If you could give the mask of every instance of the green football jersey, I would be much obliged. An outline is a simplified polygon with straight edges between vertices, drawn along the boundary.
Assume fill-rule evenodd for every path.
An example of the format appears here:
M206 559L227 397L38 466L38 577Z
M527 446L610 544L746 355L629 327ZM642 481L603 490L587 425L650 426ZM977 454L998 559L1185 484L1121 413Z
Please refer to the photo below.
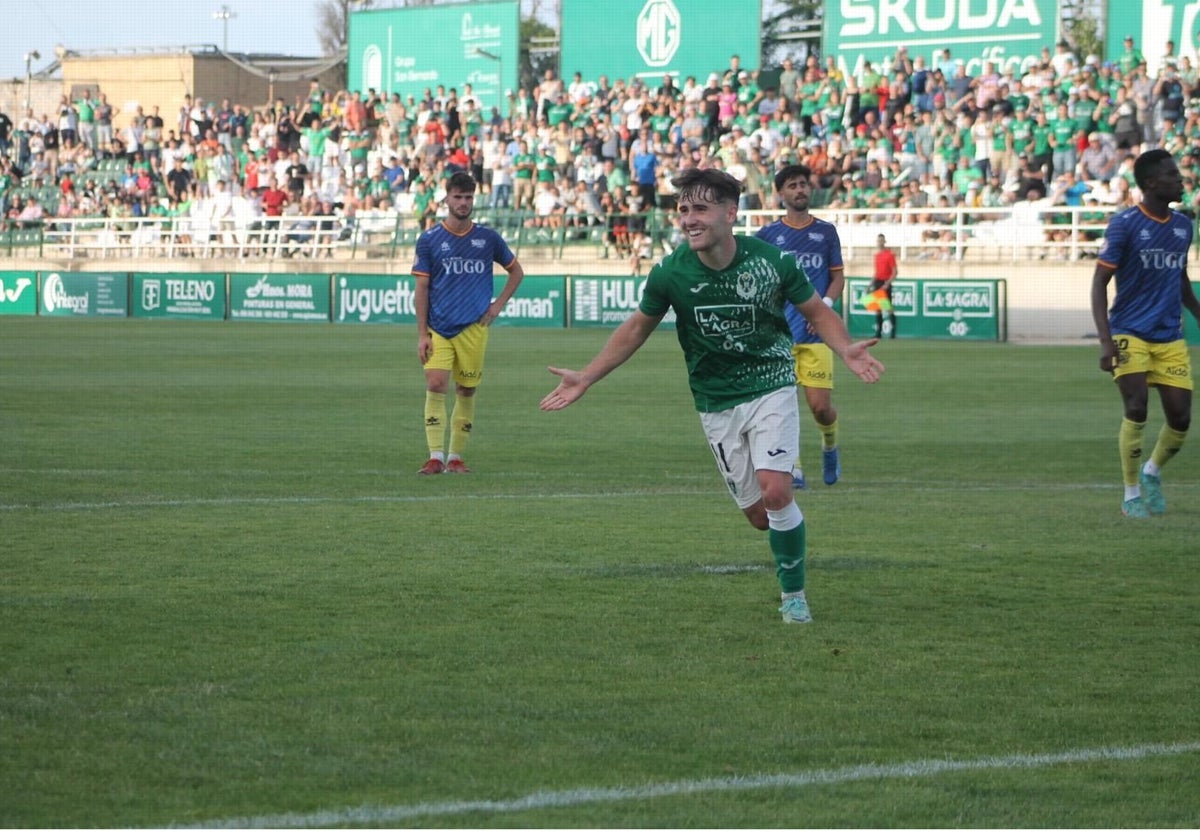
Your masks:
M723 411L775 390L795 384L792 336L783 309L785 300L801 305L814 294L814 289L795 257L753 237L738 235L736 257L722 272L709 269L690 248L682 246L661 260L648 274L639 309L649 317L662 317L670 308L675 311L677 337L684 355L696 409L701 412Z

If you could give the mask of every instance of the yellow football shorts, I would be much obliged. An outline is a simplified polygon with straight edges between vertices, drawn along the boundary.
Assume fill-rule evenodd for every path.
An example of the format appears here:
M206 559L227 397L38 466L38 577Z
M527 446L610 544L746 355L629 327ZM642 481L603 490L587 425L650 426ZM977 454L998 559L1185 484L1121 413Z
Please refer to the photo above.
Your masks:
M1187 390L1194 389L1188 349L1184 339L1166 343L1152 343L1130 335L1121 334L1112 336L1118 351L1117 363L1113 372L1114 378L1133 373L1145 373L1148 385L1164 385Z
M793 344L792 349L798 386L802 387L832 390L834 366L832 349L822 343Z
M489 333L488 328L478 323L474 323L452 338L446 338L431 329L432 351L429 359L425 364L425 369L450 371L456 383L465 387L476 388L481 381L484 360Z

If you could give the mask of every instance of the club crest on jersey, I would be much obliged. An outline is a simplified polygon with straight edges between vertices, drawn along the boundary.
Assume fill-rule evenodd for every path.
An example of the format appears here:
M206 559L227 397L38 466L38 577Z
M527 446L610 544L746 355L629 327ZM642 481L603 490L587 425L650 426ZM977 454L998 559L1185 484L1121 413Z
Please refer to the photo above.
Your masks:
M755 287L755 277L749 272L742 272L737 275L735 290L738 297L744 300L749 300L754 297Z
M809 232L809 238L814 241L820 242L824 241L825 236L821 233L815 232Z
M486 247L486 241L483 239L471 239L470 242L473 247L478 249Z
M1188 231L1182 228L1176 227L1171 231L1177 238L1184 239L1188 238Z

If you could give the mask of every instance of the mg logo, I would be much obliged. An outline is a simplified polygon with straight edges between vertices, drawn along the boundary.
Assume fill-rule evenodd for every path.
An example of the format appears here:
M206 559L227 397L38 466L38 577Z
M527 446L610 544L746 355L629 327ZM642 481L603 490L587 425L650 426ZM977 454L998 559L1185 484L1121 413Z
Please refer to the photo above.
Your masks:
M637 44L639 52L646 64L652 67L660 67L670 63L681 44L681 19L679 11L672 0L648 0L637 17Z
M156 310L160 305L161 301L161 281L157 280L146 280L143 285L142 292L142 298L143 310L150 311Z

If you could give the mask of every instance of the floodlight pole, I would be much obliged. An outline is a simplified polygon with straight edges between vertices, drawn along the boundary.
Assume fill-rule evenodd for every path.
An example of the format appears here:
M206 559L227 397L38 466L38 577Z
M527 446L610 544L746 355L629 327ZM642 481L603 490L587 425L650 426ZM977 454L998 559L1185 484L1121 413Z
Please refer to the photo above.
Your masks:
M212 14L213 19L222 21L223 29L223 39L222 52L228 52L228 23L230 18L236 16L227 5L222 5L219 10Z
M26 91L25 104L26 116L31 108L32 76L31 67L33 61L41 59L38 51L34 50L25 54L26 72Z

